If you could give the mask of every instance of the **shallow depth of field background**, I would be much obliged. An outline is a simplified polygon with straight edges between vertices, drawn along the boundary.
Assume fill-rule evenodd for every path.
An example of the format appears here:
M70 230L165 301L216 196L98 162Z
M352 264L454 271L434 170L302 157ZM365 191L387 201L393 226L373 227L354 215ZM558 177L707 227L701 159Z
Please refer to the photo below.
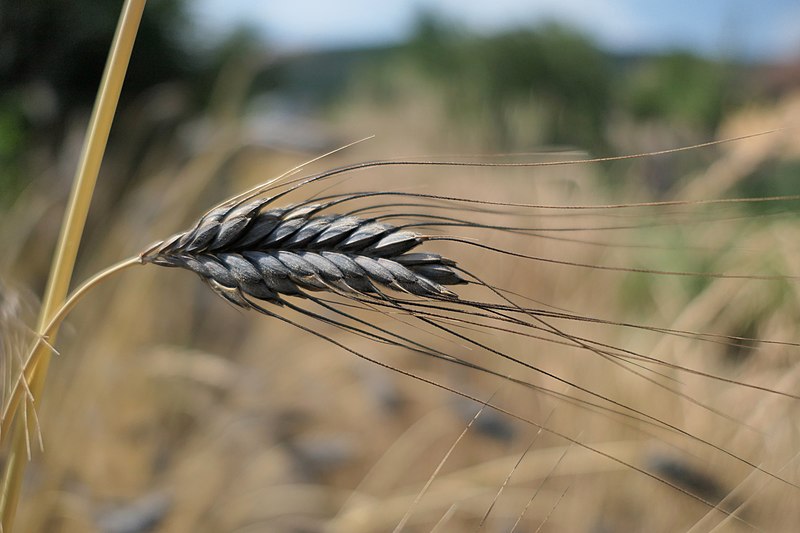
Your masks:
M646 55L606 53L577 31L554 23L480 37L436 17L421 16L410 41L389 47L281 54L246 29L212 40L196 33L183 1L152 2L148 6L103 167L76 274L78 280L186 227L209 206L322 153L370 134L375 138L307 167L309 173L360 160L404 157L491 161L548 161L646 152L789 127L800 124L800 62L708 59L683 51ZM44 452L35 449L18 518L19 531L179 532L188 531L390 531L398 524L429 477L481 405L367 363L319 338L279 322L230 308L189 273L148 266L127 272L88 296L61 331L40 418ZM800 491L685 435L565 402L347 334L300 316L299 321L372 357L485 399L659 476L725 511L720 513L645 475L511 418L486 409L459 443L408 521L407 531L474 531L502 487L484 530L509 531L519 517L522 531L651 531L791 531L800 520ZM119 7L112 2L39 3L0 10L0 230L4 369L24 351L25 323L33 325L83 134ZM437 167L370 171L332 182L332 191L403 190L510 202L574 205L800 194L800 141L795 128L695 151L612 163L529 169L449 169ZM539 237L480 233L486 244L557 260L645 269L783 276L800 276L797 201L589 212L508 210L504 224L544 228ZM456 259L487 280L533 299L529 306L551 306L606 320L797 343L800 295L795 279L768 281L623 273L488 256L460 249ZM476 333L482 340L549 371L659 418L800 485L798 401L660 368L646 380L589 352L497 332L492 336ZM620 327L561 322L558 326L571 333L708 373L797 394L800 388L797 347L747 340L735 346ZM587 398L569 387L499 360L480 363L572 397ZM427 336L439 348L469 358L467 347ZM547 232L555 228L587 228L582 231Z

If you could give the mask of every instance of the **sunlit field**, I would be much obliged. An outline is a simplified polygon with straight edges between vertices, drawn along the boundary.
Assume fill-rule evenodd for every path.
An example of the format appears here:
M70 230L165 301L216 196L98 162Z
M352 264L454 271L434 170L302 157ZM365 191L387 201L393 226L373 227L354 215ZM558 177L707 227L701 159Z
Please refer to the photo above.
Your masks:
M580 531L793 531L800 519L800 430L800 316L797 172L800 159L800 95L791 91L742 102L701 126L686 120L601 112L599 135L571 135L569 128L589 127L595 119L564 124L569 100L537 106L533 98L461 88L415 70L409 58L355 69L334 98L313 112L293 114L277 99L252 97L270 63L233 57L214 75L204 107L193 109L179 84L160 84L128 97L115 123L73 279L77 281L187 229L214 205L304 164L263 194L282 194L266 208L340 200L320 214L348 214L404 228L427 237L413 252L436 253L454 262L466 283L446 286L456 296L428 299L391 286L359 297L329 288L281 297L286 304L260 301L267 314L231 305L190 272L147 264L119 273L88 294L72 312L59 334L37 425L29 428L31 451L15 531L181 532ZM35 337L32 331L86 117L76 110L56 141L24 160L29 177L0 213L3 248L0 317L6 398ZM298 180L359 162L403 161L349 170L294 187ZM503 102L481 101L489 93Z

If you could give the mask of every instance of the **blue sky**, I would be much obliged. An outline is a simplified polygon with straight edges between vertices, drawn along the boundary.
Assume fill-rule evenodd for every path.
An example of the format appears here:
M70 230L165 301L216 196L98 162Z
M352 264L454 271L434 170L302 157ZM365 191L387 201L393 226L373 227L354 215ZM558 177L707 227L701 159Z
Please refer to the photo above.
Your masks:
M746 57L779 58L800 56L800 0L440 0L194 0L194 10L204 31L220 34L242 23L255 28L271 42L285 49L333 48L398 41L407 36L420 10L434 11L481 32L530 25L546 20L558 20L581 28L606 48L619 51L655 50L680 47L708 54L733 54Z

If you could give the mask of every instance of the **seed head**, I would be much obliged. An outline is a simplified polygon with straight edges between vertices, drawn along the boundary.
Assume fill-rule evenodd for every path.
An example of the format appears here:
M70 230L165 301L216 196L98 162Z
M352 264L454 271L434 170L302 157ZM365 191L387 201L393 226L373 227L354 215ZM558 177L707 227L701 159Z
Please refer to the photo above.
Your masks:
M251 298L279 304L284 296L302 296L308 291L326 291L361 296L381 295L386 288L425 298L457 300L457 295L446 287L466 283L454 268L457 263L434 253L415 250L427 240L423 235L372 219L348 215L321 214L329 206L322 204L303 204L267 209L269 199L259 199L240 204L215 208L204 215L191 230L179 233L142 253L142 262L187 269L196 273L217 293L237 306L252 308Z

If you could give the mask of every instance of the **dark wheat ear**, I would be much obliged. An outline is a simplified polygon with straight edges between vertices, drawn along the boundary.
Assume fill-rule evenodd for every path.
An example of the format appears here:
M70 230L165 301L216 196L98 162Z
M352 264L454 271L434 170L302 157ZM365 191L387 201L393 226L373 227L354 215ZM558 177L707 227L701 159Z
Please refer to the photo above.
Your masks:
M259 308L248 301L249 297L281 305L284 295L302 296L308 291L327 291L358 296L381 295L383 287L425 298L454 300L459 297L445 286L467 283L454 268L456 263L437 254L415 250L427 239L422 235L371 219L347 215L320 214L329 204L305 204L266 209L271 199L258 199L244 203L218 207L203 215L193 229L175 235L141 254L141 262L191 270L200 276L214 291L235 305L247 308Z

